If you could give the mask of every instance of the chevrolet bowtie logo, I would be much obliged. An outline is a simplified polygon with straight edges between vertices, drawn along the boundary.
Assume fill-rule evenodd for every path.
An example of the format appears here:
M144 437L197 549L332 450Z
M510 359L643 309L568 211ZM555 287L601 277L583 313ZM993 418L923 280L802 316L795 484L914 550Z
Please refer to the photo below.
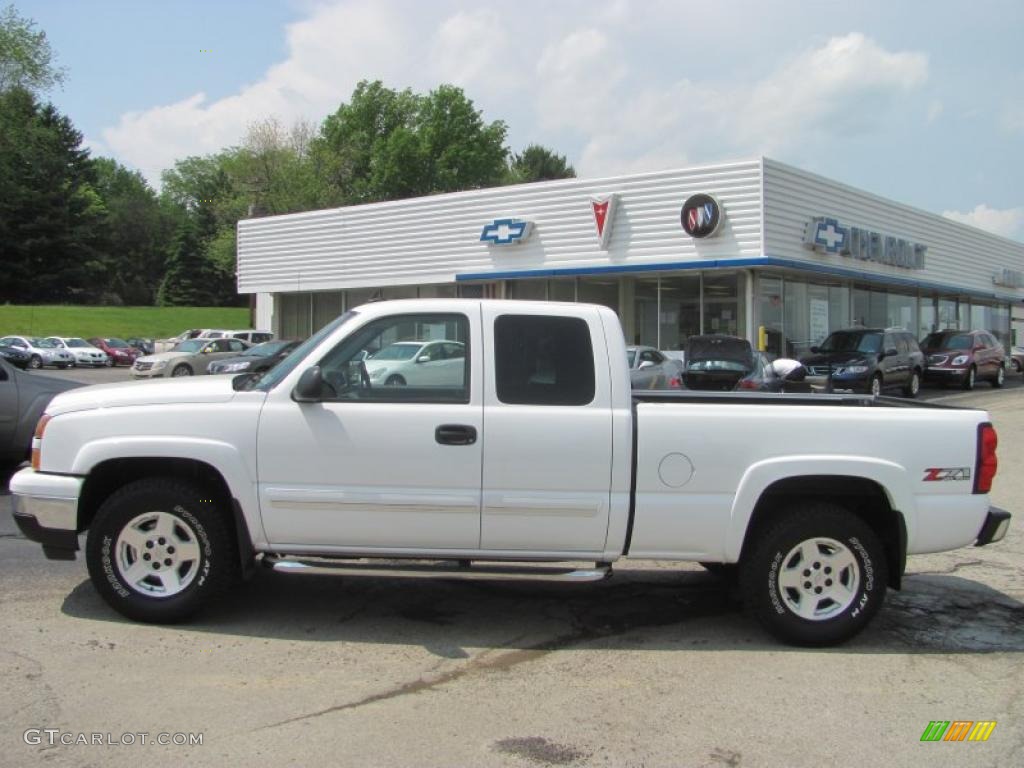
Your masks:
M527 239L532 231L532 222L508 218L506 219L497 219L483 227L480 237L480 242L488 242L498 245L507 245Z

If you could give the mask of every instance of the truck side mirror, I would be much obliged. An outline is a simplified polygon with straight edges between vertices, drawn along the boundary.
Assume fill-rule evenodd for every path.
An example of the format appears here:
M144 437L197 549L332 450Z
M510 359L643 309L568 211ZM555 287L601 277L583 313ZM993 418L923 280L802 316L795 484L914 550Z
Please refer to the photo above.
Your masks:
M650 361L643 361L638 365L638 370L643 370L654 366L654 363Z
M321 368L318 366L314 366L304 371L292 392L291 396L293 401L301 403L320 402L322 395L322 389L323 381Z
M431 357L428 355L422 355L417 358L416 362L419 363L426 363L431 361Z

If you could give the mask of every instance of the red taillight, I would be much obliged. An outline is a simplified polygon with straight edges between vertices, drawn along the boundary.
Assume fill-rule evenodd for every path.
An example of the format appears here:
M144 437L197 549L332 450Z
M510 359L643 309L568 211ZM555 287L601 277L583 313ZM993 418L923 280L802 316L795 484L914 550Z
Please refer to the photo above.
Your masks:
M998 441L996 431L991 423L981 423L978 428L978 434L974 493L989 493L998 466L996 452Z
M680 377L672 376L669 381L669 388L682 388L682 383Z
M760 390L760 385L757 381L746 379L739 381L738 389L743 390Z

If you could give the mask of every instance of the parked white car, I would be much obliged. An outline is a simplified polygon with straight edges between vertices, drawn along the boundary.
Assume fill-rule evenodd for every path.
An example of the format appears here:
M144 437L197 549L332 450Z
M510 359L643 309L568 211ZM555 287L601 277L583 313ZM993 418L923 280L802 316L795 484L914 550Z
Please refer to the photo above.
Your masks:
M395 386L447 386L462 380L465 361L465 349L462 343L448 340L429 341L404 341L392 343L369 355L364 362L371 383Z
M55 343L59 347L63 348L74 356L74 361L73 365L84 366L102 367L110 365L110 358L106 353L78 337L49 337L45 340Z
M52 365L62 369L67 368L75 364L75 358L70 352L52 341L35 337L15 336L8 336L0 339L0 346L7 346L19 349L31 355L28 367L34 369L39 369L46 365Z
M261 344L274 339L275 335L272 331L247 329L249 330L233 330L225 332L226 337L240 339L254 345Z

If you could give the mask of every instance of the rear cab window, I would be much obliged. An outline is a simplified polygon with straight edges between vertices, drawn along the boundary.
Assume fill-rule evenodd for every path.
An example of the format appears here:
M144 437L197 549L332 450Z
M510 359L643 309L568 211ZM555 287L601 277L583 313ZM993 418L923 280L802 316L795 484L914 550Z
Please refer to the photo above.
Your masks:
M497 317L494 324L495 350L495 387L498 400L504 404L525 405L582 406L593 402L596 390L593 348L588 323L581 318L557 316L504 314Z

